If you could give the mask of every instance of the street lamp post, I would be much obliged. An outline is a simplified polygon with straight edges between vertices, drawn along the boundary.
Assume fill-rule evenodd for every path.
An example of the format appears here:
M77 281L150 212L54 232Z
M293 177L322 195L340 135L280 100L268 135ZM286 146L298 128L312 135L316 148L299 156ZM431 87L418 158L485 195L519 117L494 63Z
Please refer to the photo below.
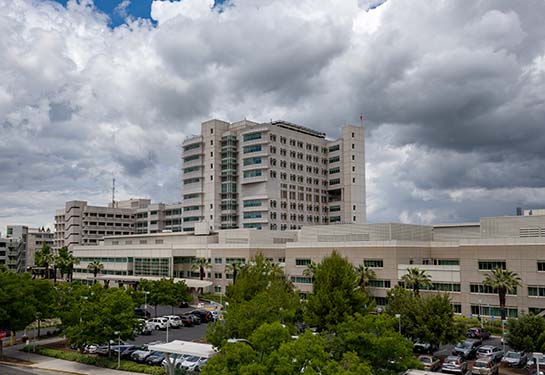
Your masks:
M401 314L395 314L395 318L399 319L398 320L399 335L400 333L401 335Z
M120 331L115 331L114 334L118 336L118 360L117 369L121 368L120 367L121 351Z
M144 309L146 313L147 311L147 296L151 293L148 291L144 291L145 298L145 302Z

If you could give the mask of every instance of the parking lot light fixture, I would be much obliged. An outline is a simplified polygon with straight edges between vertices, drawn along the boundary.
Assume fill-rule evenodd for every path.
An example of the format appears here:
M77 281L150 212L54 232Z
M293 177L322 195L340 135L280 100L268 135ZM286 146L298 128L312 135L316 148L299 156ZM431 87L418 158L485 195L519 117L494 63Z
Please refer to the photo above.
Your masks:
M118 336L118 360L117 369L121 368L120 367L121 348L120 333L120 331L115 331L114 334Z
M399 335L400 333L401 335L401 314L395 314L395 318L399 319L398 320Z
M151 293L148 291L144 291L145 298L145 302L144 307L145 312L147 312L147 296Z

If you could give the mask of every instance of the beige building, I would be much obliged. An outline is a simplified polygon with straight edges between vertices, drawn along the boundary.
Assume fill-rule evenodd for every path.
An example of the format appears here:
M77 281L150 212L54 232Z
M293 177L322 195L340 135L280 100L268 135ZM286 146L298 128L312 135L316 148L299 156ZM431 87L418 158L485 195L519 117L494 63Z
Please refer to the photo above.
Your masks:
M408 268L418 267L431 275L433 286L421 293L448 292L456 312L465 315L500 316L497 292L481 284L487 271L499 267L511 270L519 274L523 282L516 292L507 296L508 316L514 317L526 312L537 312L545 310L545 238L535 228L545 227L545 216L514 216L508 217L482 218L479 223L454 224L430 226L393 223L377 224L352 224L307 226L295 231L278 231L247 229L220 230L216 233L195 235L190 233L165 233L107 237L97 246L76 246L73 253L81 260L74 277L91 282L93 278L86 269L88 263L98 259L106 266L99 278L124 284L134 283L144 277L170 277L193 281L200 276L190 268L196 257L207 257L211 263L206 278L210 283L210 291L224 293L233 276L226 265L247 262L260 253L272 261L280 264L303 295L312 292L312 280L304 275L304 271L311 262L319 262L333 251L337 251L355 265L363 264L375 270L378 279L371 281L370 290L379 305L387 305L387 291L399 283ZM527 233L535 233L532 238Z
M117 201L106 206L93 206L84 201L67 201L64 209L57 210L55 218L55 233L54 248L58 249L63 246L72 247L78 245L95 245L106 236L127 235L138 233L159 233L164 231L181 232L182 214L181 203L175 204L153 203L148 199L131 199L123 201Z
M324 133L283 121L277 121L261 124L246 120L234 123L211 119L201 124L201 134L186 139L182 146L183 232L193 231L197 222L205 222L213 230L239 228L267 229L284 231L298 229L305 225L348 223L365 223L366 217L364 127L348 125L341 129L341 137L336 140L329 140Z
M22 225L7 225L5 245L0 247L10 247L7 250L7 257L4 262L10 270L21 273L26 271L28 267L34 266L35 260L35 254L37 250L41 249L44 243L52 248L54 244L54 233L48 229L40 228L32 228Z

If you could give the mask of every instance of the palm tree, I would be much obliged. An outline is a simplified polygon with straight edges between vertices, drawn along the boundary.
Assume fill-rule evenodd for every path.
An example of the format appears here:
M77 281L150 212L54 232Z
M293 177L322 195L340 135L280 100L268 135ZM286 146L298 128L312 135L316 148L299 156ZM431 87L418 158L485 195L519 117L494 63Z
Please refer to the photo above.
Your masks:
M79 260L73 256L72 252L68 250L66 246L59 248L58 254L56 258L56 264L58 264L62 279L64 278L64 274L67 274L68 281L72 281L73 269L74 264L79 264Z
M234 263L227 264L225 267L225 271L232 274L233 284L235 284L238 273L240 270L240 264L237 262L232 262Z
M502 321L506 319L506 294L514 292L519 285L521 280L517 273L509 270L505 270L501 268L497 268L487 273L483 282L483 285L490 287L498 291L500 308L501 312L501 317Z
M315 262L311 261L307 266L303 272L303 276L310 278L312 281L314 277L314 273L316 269L317 265Z
M97 275L100 271L104 269L104 265L100 262L98 261L94 261L87 265L88 270L92 272L94 276L94 281L96 285L96 281Z
M423 287L432 286L431 280L431 276L424 271L417 268L408 268L406 273L401 279L404 283L406 287L412 288L415 296L419 296L419 290Z
M375 271L368 267L363 264L359 264L355 269L357 276L356 286L364 290L368 286L370 281L376 279L376 275Z
M43 241L42 248L35 253L35 264L40 267L44 267L45 271L44 278L49 279L49 269L50 265L54 262L54 256L52 252L50 247Z
M199 272L200 280L204 279L206 275L206 273L205 269L210 268L212 268L208 259L203 257L200 257L195 259L192 265L192 269L193 271L198 270Z

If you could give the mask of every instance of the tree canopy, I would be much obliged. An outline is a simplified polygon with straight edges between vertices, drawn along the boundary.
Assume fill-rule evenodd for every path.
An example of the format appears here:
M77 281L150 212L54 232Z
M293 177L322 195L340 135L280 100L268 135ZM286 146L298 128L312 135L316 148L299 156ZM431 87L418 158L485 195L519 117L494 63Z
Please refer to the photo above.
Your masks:
M140 289L144 292L150 292L147 296L147 303L155 307L155 316L157 316L157 305L163 305L174 306L183 300L192 300L185 283L186 282L179 282L175 283L172 279L166 279L164 278L159 280L152 280L142 279L140 282ZM137 294L135 297L139 297Z
M541 352L545 351L545 319L542 317L530 314L528 315L523 315L517 319L509 319L507 326L507 330L508 332L506 336L507 343L515 350L529 352Z

